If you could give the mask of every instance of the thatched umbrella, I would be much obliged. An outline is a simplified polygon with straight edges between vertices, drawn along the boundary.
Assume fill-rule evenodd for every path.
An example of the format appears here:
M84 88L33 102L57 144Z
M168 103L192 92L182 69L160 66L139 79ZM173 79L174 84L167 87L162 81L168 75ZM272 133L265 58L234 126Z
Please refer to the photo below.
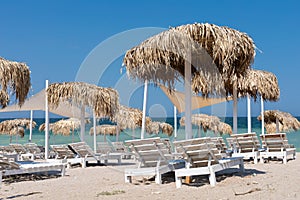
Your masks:
M31 86L30 77L30 71L28 66L24 63L9 61L5 59L0 57L0 82L1 86L0 95L0 104L2 107L6 107L9 101L9 96L7 92L8 88L12 89L13 93L14 93L19 104L21 106L24 102Z
M10 144L12 140L12 135L20 135L23 139L24 135L24 128L29 129L30 127L30 120L28 119L14 119L12 120L6 120L1 122L0 125L0 134L9 134L10 136ZM33 129L36 125L36 122L32 121L32 125Z
M277 101L280 95L280 91L277 78L273 73L261 70L250 69L245 71L243 75L238 77L237 80L229 80L231 79L226 80L224 85L225 87L226 95L233 95L235 89L237 93L237 96L242 97L248 97L248 132L251 132L251 124L250 101L250 96L256 100L259 95L261 98L261 107L263 113L263 101ZM194 92L199 92L200 88L199 89L197 83L202 81L202 77L196 75L193 79L192 88ZM237 124L237 122L234 122L234 128Z
M90 135L94 135L94 131L98 136L98 134L103 134L104 136L104 141L106 141L106 135L117 135L119 131L117 125L113 125L103 124L105 125L100 125L96 126L96 131L95 132L94 130L94 127L91 127L90 130Z
M264 111L265 122L266 132L269 133L280 132L284 132L295 131L300 129L300 122L294 117L289 113L280 111L278 110L266 110L268 111ZM262 120L262 115L258 115L258 120Z
M160 130L160 122L155 121L151 121L146 127L146 132L150 134L158 134Z
M160 124L160 129L162 132L163 133L169 135L167 136L171 136L173 133L173 129L172 125L168 124L170 123L163 122L161 123Z
M70 101L74 104L80 106L84 106L91 107L96 116L101 118L106 117L112 118L118 111L119 107L119 96L117 91L111 88L105 88L90 84L81 82L65 82L63 83L54 83L50 85L47 90L48 100L49 104L54 107L58 107L59 103L65 101Z
M62 83L54 83L49 86L46 91L47 93L47 98L49 105L55 108L60 104L58 103L68 101L76 105L81 107L81 140L84 141L85 129L84 119L85 111L85 106L90 107L93 111L94 118L102 118L104 117L113 118L118 111L119 107L119 96L117 91L111 88L104 88L94 85L86 83L80 82L66 82ZM49 152L45 152L45 156L47 156ZM47 132L44 137L47 138ZM48 143L44 146L48 147Z
M232 133L232 128L229 124L222 122L220 122L218 126L218 132L221 134L227 134L231 135Z
M54 135L58 135L69 136L72 131L72 142L74 142L74 131L80 128L80 120L75 118L70 118L68 119L63 119L50 124L49 125L49 129ZM39 128L40 131L44 131L45 129L45 123L43 123Z
M219 74L222 74L222 80L236 79L241 74L250 67L255 55L255 46L251 38L246 34L227 27L221 27L211 24L201 24L195 23L172 28L150 38L139 45L127 51L123 62L127 69L129 76L133 78L137 78L148 81L152 81L156 83L161 82L167 85L170 89L174 89L174 82L181 77L185 77L186 107L186 115L187 119L186 134L191 133L191 112L190 103L191 97L190 86L191 76L198 74L202 77L203 81L197 83L203 85L201 91L204 96L210 93L222 93L223 89ZM190 138L192 135L186 135L186 138Z
M141 110L135 108L131 108L123 105L120 105L119 109L118 114L116 114L112 121L117 123L117 124L121 130L128 129L132 129L133 132L134 132L134 129L135 129L142 126L142 124L143 114ZM146 127L151 121L152 120L148 117L146 117ZM134 133L133 134L133 138L134 137Z
M215 116L212 116L204 114L196 114L192 115L192 124L197 125L199 129L198 130L198 134L200 138L200 128L202 127L205 133L208 130L210 130L214 132L214 133L218 133L222 134L224 133L231 134L232 132L230 125L227 124L223 122L221 122L219 118ZM180 120L180 124L181 126L185 126L185 117L182 117Z

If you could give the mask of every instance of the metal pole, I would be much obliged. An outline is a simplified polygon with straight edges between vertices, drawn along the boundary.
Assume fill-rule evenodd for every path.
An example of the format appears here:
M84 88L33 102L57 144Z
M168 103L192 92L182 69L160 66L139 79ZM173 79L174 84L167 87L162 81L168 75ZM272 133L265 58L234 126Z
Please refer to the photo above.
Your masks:
M237 134L237 87L235 82L233 89L233 133L236 134Z
M83 104L81 107L81 128L80 133L81 137L81 141L84 141L85 131L85 107Z
M281 132L279 130L279 121L277 117L276 118L276 133L277 133Z
M187 57L185 60L185 77L184 81L185 85L185 129L186 139L192 139L192 133L191 114L191 52L189 51L187 51Z
M46 80L46 84L45 97L45 159L48 159L49 153L49 113L48 102L48 98L47 100L48 95L46 91L48 87L49 83L48 84L48 80Z
M248 133L251 133L251 101L250 96L251 95L247 94L247 111L248 125Z
M174 107L174 133L175 141L177 138L177 110L175 105Z
M145 129L145 122L146 112L147 98L148 82L146 79L144 86L144 90L143 105L143 111L142 126L141 135L141 139L144 139Z
M262 131L262 135L266 134L264 132L264 101L262 95L261 98L261 121Z
M94 136L93 134L94 144L94 151L96 154L97 148L96 144L97 146L96 138L96 119L95 112L93 112L93 127L94 131L93 129Z
M30 127L29 132L30 130L29 138L29 142L33 141L32 140L32 131L33 117L33 110L30 110Z

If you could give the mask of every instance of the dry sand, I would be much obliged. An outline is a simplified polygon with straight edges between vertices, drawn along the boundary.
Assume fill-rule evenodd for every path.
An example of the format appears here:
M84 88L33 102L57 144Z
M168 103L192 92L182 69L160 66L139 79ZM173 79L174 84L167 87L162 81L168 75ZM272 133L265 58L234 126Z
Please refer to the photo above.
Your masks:
M120 166L115 165L111 166L91 166L84 169L78 167L67 170L65 177L51 178L43 180L26 181L20 180L14 183L3 183L0 194L0 199L152 199L150 200L159 199L217 199L221 200L230 199L300 199L300 159L291 160L285 165L278 161L273 161L263 164L254 164L250 162L245 162L245 166L246 172L243 177L238 173L233 173L238 170L228 170L225 174L217 176L217 186L211 187L206 177L198 177L196 181L201 181L196 184L186 185L179 189L175 188L174 178L171 173L163 177L164 184L158 185L153 181L142 181L142 178L133 178L133 184L125 184L123 172L125 168L134 167L128 163Z

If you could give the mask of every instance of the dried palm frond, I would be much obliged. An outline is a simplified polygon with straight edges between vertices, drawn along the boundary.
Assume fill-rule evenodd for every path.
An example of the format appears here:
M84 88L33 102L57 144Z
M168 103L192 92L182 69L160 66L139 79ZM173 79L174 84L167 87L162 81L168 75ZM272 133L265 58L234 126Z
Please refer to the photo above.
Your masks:
M221 122L219 118L215 116L212 116L204 114L193 114L192 117L192 124L197 125L195 126L202 127L205 133L208 130L210 130L214 132L214 133L218 133L222 134L224 133L231 134L232 132L231 126L230 125L223 122ZM182 117L180 120L180 124L181 126L185 126L185 117Z
M155 121L151 121L146 127L146 132L150 134L158 134L160 130L160 122Z
M122 105L121 104L119 110L118 114L116 114L112 121L117 123L119 127L123 130L124 129L134 129L142 126L142 122L143 114L141 110L134 108L127 107ZM150 123L151 119L148 117L146 117L146 126Z
M218 131L221 135L223 134L227 134L231 135L232 133L232 128L229 124L222 122L220 122L218 126Z
M118 133L118 129L117 125L108 125L104 124L106 125L100 125L96 126L96 132L97 136L98 134L109 135L107 134L112 135L116 135ZM94 127L91 127L90 130L90 135L94 135Z
M100 118L106 117L113 118L118 111L119 107L119 96L117 91L111 88L104 88L94 85L86 83L80 82L65 82L63 83L54 83L50 85L47 90L48 100L50 106L57 108L61 101L68 101L76 105L81 106L86 106L91 107L97 117L102 117Z
M52 123L49 124L49 129L54 135L58 135L69 136L72 131L72 133L76 130L80 128L80 120L74 118L70 118L68 119L63 119L56 122ZM44 123L40 125L39 130L40 131L44 131L45 129L45 125Z
M175 81L184 75L185 59L192 64L192 77L198 73L204 80L203 86L198 88L206 96L209 92L222 93L223 87L220 75L222 75L224 80L235 79L241 74L249 68L255 57L255 46L251 38L246 34L227 27L222 27L211 24L202 24L196 23L175 27L163 32L152 37L143 42L139 45L127 51L122 64L124 64L130 77L139 79L152 81L156 83L163 83L173 90Z
M165 122L161 122L163 123L160 123L160 129L162 132L163 133L169 135L167 136L171 136L173 133L173 127L169 124Z
M0 134L7 134L12 135L21 134L22 138L24 135L24 128L29 129L30 125L30 120L28 119L14 119L12 120L6 120L1 122L0 125ZM35 128L36 124L36 122L34 121L32 121L32 127Z
M261 70L257 70L251 69L252 70L247 70L244 75L245 76L240 76L237 80L237 91L240 97L241 96L245 96L248 94L256 100L259 95L263 97L264 100L272 101L276 101L278 100L280 95L280 91L277 78L273 73ZM226 90L228 94L233 94L233 86L234 82L229 80L225 85Z
M2 107L6 107L9 101L9 96L6 89L10 88L13 92L20 106L23 104L26 98L28 93L31 86L30 77L30 71L28 66L24 63L10 61L0 57L0 82L1 86L0 97L0 104Z
M296 131L300 129L300 122L294 117L289 113L280 111L278 110L268 110L264 111L264 123L267 133L275 133L276 131L276 119L277 117L279 127L279 131L282 132ZM260 120L262 119L260 114L257 119Z

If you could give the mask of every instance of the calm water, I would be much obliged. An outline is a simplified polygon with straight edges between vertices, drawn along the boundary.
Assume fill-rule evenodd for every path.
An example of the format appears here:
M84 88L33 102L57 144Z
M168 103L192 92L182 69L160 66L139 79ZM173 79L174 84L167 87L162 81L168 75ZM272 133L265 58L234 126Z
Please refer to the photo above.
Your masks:
M74 138L70 135L71 136L52 135L50 131L49 144L63 144L80 141L80 130L74 132ZM44 123L44 119L33 119L38 124L33 131L32 138L32 142L43 145L45 140L44 133L39 131L38 128L40 124ZM135 129L134 131L130 130L125 130L120 133L119 137L119 141L123 141L126 140L140 137L140 129ZM288 140L289 138L289 143L294 144L298 152L300 152L300 131L295 132L291 132L287 134ZM247 132L247 117L238 117L238 133L243 133ZM12 139L12 143L19 143L23 144L28 142L29 136L29 130L26 130L24 138L13 136ZM256 117L252 117L252 131L258 133L256 134L261 134L261 122L256 119ZM89 129L93 126L91 122L90 124L86 124L86 129L85 140L92 148L93 144L93 136L89 135ZM177 139L184 139L185 137L184 127L180 127L178 118L178 122ZM0 135L0 145L8 145L10 141L10 136L6 135ZM153 119L156 121L165 121L170 124L174 126L174 122L173 118L167 118L166 120L160 119ZM214 136L214 133L209 131L205 134L203 130L200 130L201 136ZM194 137L198 137L199 131L197 126L193 126L193 133ZM116 136L106 136L106 141L116 141ZM228 117L222 120L224 121L232 126L232 118ZM97 135L97 141L104 141L104 135ZM157 135L152 135L146 134L145 137L154 137ZM60 119L50 119L50 123L51 123L56 121ZM158 136L166 138L167 136L161 133ZM99 125L107 123L107 121L100 121ZM171 135L170 140L175 139ZM223 135L223 137L228 137L228 135ZM1 119L0 121L7 120L5 119Z

